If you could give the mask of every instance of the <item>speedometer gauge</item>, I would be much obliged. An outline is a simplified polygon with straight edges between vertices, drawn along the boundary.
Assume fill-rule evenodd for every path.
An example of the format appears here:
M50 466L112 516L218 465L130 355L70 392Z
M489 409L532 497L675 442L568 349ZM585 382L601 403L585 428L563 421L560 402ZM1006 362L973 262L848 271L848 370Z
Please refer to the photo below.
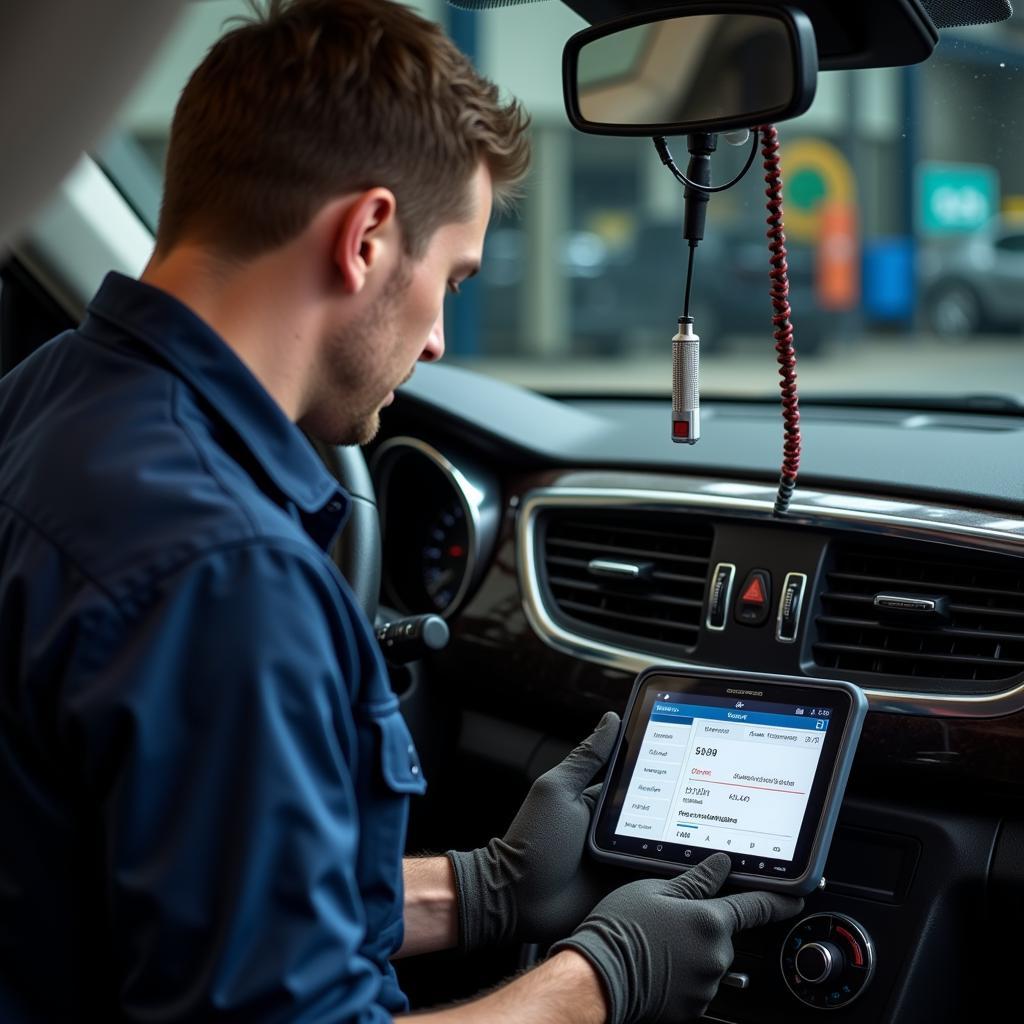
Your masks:
M442 611L452 604L466 575L469 553L469 540L466 516L459 503L450 503L427 527L427 542L421 552L421 568L424 590L438 611Z
M497 538L499 484L485 471L476 468L460 456L458 464L427 443L414 438L400 437L383 442L373 457L373 472L382 524L383 545L382 594L386 604L409 614L435 613L448 616L461 606L480 576Z

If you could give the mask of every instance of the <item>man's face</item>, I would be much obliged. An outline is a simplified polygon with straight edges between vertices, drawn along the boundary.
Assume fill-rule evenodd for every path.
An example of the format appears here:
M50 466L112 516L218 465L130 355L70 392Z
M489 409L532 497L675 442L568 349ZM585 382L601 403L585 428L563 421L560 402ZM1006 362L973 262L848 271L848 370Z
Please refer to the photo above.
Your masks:
M404 256L369 309L354 322L349 322L326 342L320 406L332 404L316 410L314 423L304 424L316 435L332 444L366 444L378 431L380 410L394 399L394 390L411 376L417 360L438 361L444 352L443 301L447 291L453 291L479 268L485 232L491 214L492 192L489 173L482 163L471 181L472 213L468 221L444 224L433 233L423 255L414 260Z

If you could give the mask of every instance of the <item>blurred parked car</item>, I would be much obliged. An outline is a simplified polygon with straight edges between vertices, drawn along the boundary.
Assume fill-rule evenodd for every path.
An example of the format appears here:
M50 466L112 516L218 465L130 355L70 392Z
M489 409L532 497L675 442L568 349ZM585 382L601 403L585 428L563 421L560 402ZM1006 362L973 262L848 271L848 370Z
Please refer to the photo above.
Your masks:
M939 336L962 337L984 330L1004 330L1024 327L1024 218L995 218L985 228L955 241L939 243L922 250L920 258L921 289L927 325Z

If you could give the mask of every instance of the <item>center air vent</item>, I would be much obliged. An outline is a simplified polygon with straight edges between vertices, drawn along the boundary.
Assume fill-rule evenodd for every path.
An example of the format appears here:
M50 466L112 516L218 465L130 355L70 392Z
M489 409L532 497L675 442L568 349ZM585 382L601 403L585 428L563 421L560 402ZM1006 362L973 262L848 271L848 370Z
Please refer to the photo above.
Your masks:
M1024 671L1024 566L1018 559L984 554L965 555L924 545L833 546L831 566L817 621L817 640L813 646L815 663L822 667L882 675L936 679L983 681L1008 679Z
M548 611L567 628L590 638L637 647L674 653L694 648L699 634L713 533L711 526L688 515L624 510L547 510L541 524L542 577Z

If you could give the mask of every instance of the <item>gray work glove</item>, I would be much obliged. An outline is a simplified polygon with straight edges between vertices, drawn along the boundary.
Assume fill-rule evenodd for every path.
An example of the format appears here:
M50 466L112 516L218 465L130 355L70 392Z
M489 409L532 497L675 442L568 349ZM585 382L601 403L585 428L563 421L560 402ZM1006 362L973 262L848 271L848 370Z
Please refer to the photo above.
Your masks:
M570 938L557 943L550 952L573 948L588 958L603 981L609 1008L608 1024L634 1024L638 1022L677 1022L700 1018L734 958L732 939L736 932L794 916L802 910L803 899L764 892L749 892L712 899L731 871L730 857L721 852L673 879L645 879L626 884L603 899Z
M515 940L540 942L544 945L570 934L611 887L608 871L585 856L586 838L601 786L588 786L608 761L621 723L618 715L610 711L603 716L596 730L561 762L536 780L504 837L492 839L484 847L468 852L447 852L457 880L461 950Z

